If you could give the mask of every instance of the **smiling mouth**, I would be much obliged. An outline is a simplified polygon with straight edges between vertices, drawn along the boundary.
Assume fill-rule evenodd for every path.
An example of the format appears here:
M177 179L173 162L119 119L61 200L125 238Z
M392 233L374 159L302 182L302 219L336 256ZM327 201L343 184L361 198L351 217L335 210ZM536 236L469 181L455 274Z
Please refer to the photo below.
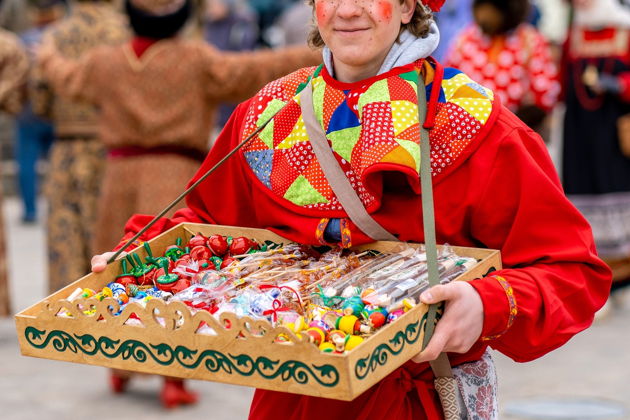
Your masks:
M350 34L355 33L363 32L368 30L368 28L355 28L351 29L336 29L337 32Z

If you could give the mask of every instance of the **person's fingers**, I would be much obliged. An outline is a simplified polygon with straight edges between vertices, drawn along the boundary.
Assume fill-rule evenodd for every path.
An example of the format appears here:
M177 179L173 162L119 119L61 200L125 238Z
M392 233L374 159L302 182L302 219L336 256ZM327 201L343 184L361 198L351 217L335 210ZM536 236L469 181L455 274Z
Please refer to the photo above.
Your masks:
M93 272L100 272L104 271L107 265L107 259L103 256L105 255L97 255L92 257L91 263L91 267Z
M109 252L102 254L93 256L91 260L92 272L100 272L104 271L108 264L109 259L116 253L113 252ZM120 258L127 254L123 253L117 258Z
M427 290L421 294L420 299L422 303L429 304L433 304L452 299L458 296L458 291L454 283L444 285L437 285Z
M435 360L444 350L448 341L449 337L448 330L448 326L437 324L434 334L426 348L420 353L412 358L413 362L420 363Z

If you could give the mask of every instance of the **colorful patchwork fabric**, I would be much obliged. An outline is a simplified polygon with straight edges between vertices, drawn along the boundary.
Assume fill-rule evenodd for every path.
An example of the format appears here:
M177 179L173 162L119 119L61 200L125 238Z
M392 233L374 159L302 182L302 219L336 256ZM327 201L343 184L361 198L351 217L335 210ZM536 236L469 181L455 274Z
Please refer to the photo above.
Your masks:
M251 134L272 117L272 121L245 147L242 153L254 175L276 199L287 201L307 212L325 213L332 216L344 215L342 207L325 177L308 139L301 114L299 93L307 83L312 83L314 112L326 135L337 159L368 211L375 211L380 205L382 190L379 173L397 171L406 175L411 190L419 195L420 139L417 99L417 91L420 71L425 75L427 96L431 93L434 70L428 62L421 61L397 68L387 73L360 82L349 84L335 81L323 67L303 69L267 85L253 100L246 118L243 139ZM430 133L433 175L437 176L456 161L469 143L473 140L490 117L494 98L492 92L469 79L465 74L453 69L446 69L440 92L435 127Z

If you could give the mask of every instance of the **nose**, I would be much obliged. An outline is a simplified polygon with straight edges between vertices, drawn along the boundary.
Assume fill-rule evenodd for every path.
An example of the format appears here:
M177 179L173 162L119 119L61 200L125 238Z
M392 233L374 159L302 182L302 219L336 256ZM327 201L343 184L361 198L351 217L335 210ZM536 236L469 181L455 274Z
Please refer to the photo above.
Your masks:
M365 6L365 0L338 0L337 15L342 18L350 18L360 16Z

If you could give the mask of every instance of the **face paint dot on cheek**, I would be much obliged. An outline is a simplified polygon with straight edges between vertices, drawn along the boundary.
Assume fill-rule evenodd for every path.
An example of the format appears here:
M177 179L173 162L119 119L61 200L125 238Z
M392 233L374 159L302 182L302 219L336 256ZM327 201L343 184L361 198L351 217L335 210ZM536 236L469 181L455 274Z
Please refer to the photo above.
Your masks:
M322 23L326 21L327 19L327 11L328 5L324 2L317 2L316 5L316 18L318 23Z
M376 13L378 17L385 21L390 21L392 17L392 5L390 2L386 1L379 1L376 5Z

